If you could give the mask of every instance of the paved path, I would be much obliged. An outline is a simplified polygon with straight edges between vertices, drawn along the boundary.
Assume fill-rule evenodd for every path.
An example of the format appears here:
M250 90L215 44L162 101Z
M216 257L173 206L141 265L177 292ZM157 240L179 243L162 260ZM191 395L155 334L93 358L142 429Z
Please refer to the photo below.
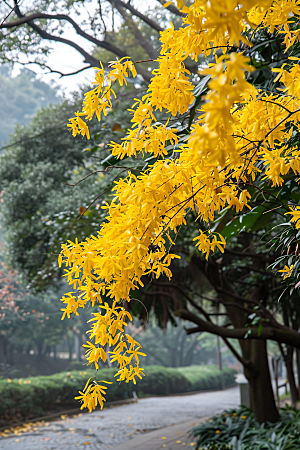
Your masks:
M155 450L161 448L171 449L168 444L173 433L177 440L181 440L178 430L183 434L190 428L190 424L198 422L200 417L212 415L224 409L237 406L239 402L239 392L237 387L226 390L185 396L157 397L139 400L138 403L114 407L73 418L50 422L48 426L41 427L32 432L25 433L20 436L11 435L0 439L0 450L78 450L103 450L117 448L116 450L138 449L142 450L146 449ZM156 430L155 438L159 444L152 448L142 445L142 441L148 438L146 433L152 432ZM165 428L175 424L180 429ZM136 439L142 439L141 443L136 447ZM131 438L133 447L128 443ZM162 436L168 439L161 440ZM143 433L145 439L141 438ZM177 443L177 448L181 447Z

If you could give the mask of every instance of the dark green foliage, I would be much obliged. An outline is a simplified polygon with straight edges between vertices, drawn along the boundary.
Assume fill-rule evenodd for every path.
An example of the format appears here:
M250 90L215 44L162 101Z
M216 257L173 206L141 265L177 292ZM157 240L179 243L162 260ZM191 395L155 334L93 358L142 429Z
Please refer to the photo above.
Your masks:
M132 105L133 98L137 94L133 93L125 100L116 102L114 112L110 112L101 125L95 119L90 125L92 137L97 131L96 139L87 140L73 137L67 127L68 120L80 106L82 99L75 95L72 101L66 100L59 105L45 109L38 114L29 126L17 128L11 139L14 144L7 148L0 156L0 191L4 191L1 217L9 254L11 265L17 268L25 277L26 281L30 280L34 286L43 287L59 280L61 273L58 267L57 258L61 244L76 237L80 240L95 232L105 218L105 212L100 208L102 197L78 222L79 209L87 206L112 183L113 178L117 177L120 170L114 169L109 177L97 173L75 187L63 185L64 181L73 184L92 172L103 169L100 163L109 154L106 145L110 140L119 141L124 133L113 132L112 128L115 123L120 123L125 131L130 123L130 116L124 114L124 110ZM88 146L93 151L85 151Z
M174 368L163 368L159 366L148 366L145 371L145 377L137 383L137 390L140 395L168 395L177 393L186 392L192 389L192 385L187 378L187 377Z
M209 450L296 450L300 449L300 411L287 407L280 410L280 419L275 425L269 423L259 424L255 419L251 411L243 407L239 409L234 409L226 411L220 416L216 416L202 425L196 427L191 430L192 434L198 439L197 443L198 449Z
M181 373L188 379L192 386L191 390L195 391L207 389L207 390L220 389L222 388L222 382L224 387L232 385L235 382L234 377L235 369L224 367L221 373L215 366L208 365L206 366L200 366L195 365L188 367L181 367L176 369Z
M4 417L12 418L17 416L23 419L41 416L53 411L64 410L79 407L79 403L74 398L84 387L88 378L94 377L96 371L87 369L83 366L83 370L79 371L65 372L50 376L43 376L20 380L16 379L9 381L0 379L0 424ZM166 395L182 393L202 389L219 389L221 377L232 385L234 378L235 369L226 369L222 372L212 365L209 371L206 366L195 366L178 369L155 366L148 366L145 370L145 377L137 382L136 386L132 383L118 383L114 377L116 372L115 368L99 370L96 380L114 381L113 385L108 385L106 398L108 402L133 396L132 392L135 390L139 396L156 395ZM198 374L199 381L195 375Z

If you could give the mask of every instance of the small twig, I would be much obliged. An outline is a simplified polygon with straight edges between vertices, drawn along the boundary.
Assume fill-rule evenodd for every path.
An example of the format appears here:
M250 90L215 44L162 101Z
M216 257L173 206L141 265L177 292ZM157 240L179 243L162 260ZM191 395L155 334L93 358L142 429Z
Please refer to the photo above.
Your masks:
M79 216L77 219L77 220L81 220L80 219L85 213L95 202L98 199L105 193L110 189L111 185L111 183L107 188L94 199L88 206ZM120 175L124 172L128 170L128 168L126 168L117 175L112 181L112 182Z
M134 300L140 303L144 308L146 312L147 316L146 321L142 326L145 326L148 322L148 320L149 316L148 311L146 307L142 301L138 299L134 298L130 298L130 302L132 300Z
M14 6L9 13L3 20L0 25L0 27L3 25L6 20L11 14L21 1L22 0L20 0L16 2Z

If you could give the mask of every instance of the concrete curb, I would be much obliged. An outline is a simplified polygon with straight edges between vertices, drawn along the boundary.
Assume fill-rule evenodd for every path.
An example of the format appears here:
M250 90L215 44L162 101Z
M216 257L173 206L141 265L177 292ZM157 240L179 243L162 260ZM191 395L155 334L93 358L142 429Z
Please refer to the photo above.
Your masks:
M211 414L197 418L194 418L188 421L176 424L137 436L128 441L113 447L113 450L158 450L162 449L169 450L177 450L184 445L188 448L192 448L195 447L192 437L187 434L191 428L200 424L211 418Z

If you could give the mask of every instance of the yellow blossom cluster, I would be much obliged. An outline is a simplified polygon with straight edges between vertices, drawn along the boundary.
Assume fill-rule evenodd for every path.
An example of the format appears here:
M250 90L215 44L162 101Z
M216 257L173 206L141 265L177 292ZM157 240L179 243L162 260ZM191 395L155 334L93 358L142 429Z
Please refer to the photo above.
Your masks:
M285 33L285 46L291 46L299 36L290 31L290 20L299 18L300 2L295 0L245 0L241 5L233 0L195 0L188 8L182 0L178 0L177 5L184 14L183 25L176 31L172 25L161 33L162 49L146 95L135 103L129 111L132 116L132 124L121 144L111 142L112 154L119 158L152 152L156 159L155 163L139 176L131 174L115 183L113 200L102 208L107 209L107 218L97 232L80 243L76 240L63 245L59 263L65 265L67 281L77 293L71 292L63 297L63 316L69 316L89 303L98 304L105 313L94 313L86 354L88 363L98 368L100 358L104 361L109 357L119 365L118 378L127 382L143 375L143 369L139 368L140 345L125 332L126 321L132 319L123 304L131 299L131 292L144 285L142 279L145 275L172 277L170 266L173 259L179 257L170 251L180 227L186 224L186 216L191 210L207 228L219 212L225 208L241 211L249 206L250 194L247 187L254 183L258 174L279 187L288 173L300 174L300 150L288 144L294 129L298 128L300 120L299 73L298 59L293 58L279 69L275 82L280 87L276 94L257 90L247 82L247 74L252 70L247 59L241 51L231 51L231 46L251 45L244 30L268 27L272 32ZM126 58L111 65L111 71L105 74L103 67L98 71L95 82L98 86L86 94L82 111L76 113L70 124L73 134L89 135L87 122L96 114L98 120L111 107L112 85L117 80L121 86L129 75L136 76L135 65ZM209 76L208 92L196 112L188 138L181 146L177 130L168 126L170 117L188 113L196 101L193 84L186 63L187 57L197 61L201 55L214 54L219 49L217 59L199 74ZM216 250L224 251L225 241L222 235L201 229L195 239L197 248L207 257ZM104 387L95 383L84 388L80 400L92 411L98 402L103 407ZM165 125L156 124L155 111L165 111L167 119ZM300 210L291 208L292 220L299 229ZM174 146L176 154L169 158L166 146ZM113 304L100 305L106 299ZM107 354L107 346L112 348Z
M107 110L112 107L111 96L117 97L112 88L113 82L114 84L117 80L122 87L123 83L127 84L126 78L130 76L136 77L137 73L134 65L126 56L119 61L113 62L110 66L111 70L107 76L101 63L101 69L95 68L97 71L94 83L98 86L85 94L82 111L75 114L75 118L70 119L71 123L67 125L72 129L73 136L80 134L90 140L90 135L88 125L86 124L86 120L91 120L95 114L99 122L101 118L101 113L107 116Z
M293 217L289 220L293 223L295 223L296 229L299 229L300 227L300 206L296 206L295 208L290 207L290 211L285 215L290 215Z
M78 400L82 403L81 409L88 408L91 413L96 407L98 403L102 409L105 401L106 401L104 396L106 392L107 387L97 383L106 383L111 384L111 382L103 381L95 381L91 384L89 384L91 377L86 384L86 385L82 392L80 390L79 392L81 395L74 398Z

